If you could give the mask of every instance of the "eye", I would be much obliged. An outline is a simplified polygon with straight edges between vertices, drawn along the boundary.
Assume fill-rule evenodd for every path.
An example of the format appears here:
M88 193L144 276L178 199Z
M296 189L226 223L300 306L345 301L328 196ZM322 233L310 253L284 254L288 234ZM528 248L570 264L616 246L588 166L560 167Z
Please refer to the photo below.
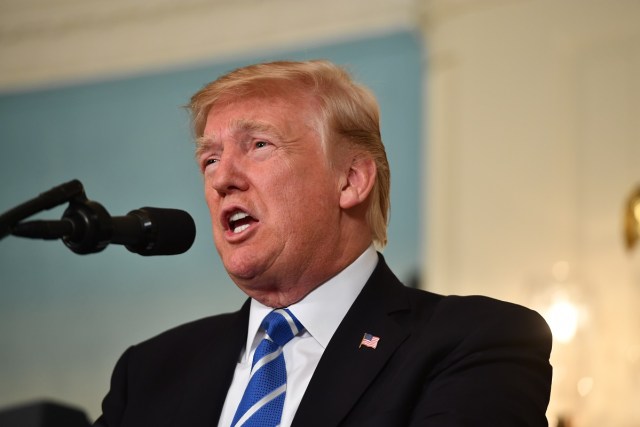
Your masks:
M203 169L207 167L208 166L215 164L219 162L219 159L217 158L208 158L203 161Z
M255 143L255 147L258 148L263 148L267 146L268 144L268 142L264 141L258 141Z

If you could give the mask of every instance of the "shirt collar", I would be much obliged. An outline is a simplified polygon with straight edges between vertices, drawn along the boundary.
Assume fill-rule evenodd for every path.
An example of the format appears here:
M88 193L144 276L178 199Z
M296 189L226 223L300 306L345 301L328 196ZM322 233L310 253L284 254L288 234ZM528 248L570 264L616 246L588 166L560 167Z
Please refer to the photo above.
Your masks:
M378 255L372 244L351 264L326 282L312 291L300 301L288 307L288 308L304 326L307 332L325 349L344 317L371 275L378 262ZM274 309L252 299L251 303L246 348L250 350L257 339L260 325L265 316ZM245 351L244 358L248 355L249 351Z

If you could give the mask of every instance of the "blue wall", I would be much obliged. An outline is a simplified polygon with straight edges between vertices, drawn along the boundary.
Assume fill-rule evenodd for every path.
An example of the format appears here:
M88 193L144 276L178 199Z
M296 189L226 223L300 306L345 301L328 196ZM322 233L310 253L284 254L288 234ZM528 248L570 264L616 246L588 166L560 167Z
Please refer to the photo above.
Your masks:
M194 247L184 255L169 257L141 257L113 244L100 254L78 256L59 243L29 240L10 236L0 242L0 407L41 397L50 397L83 407L93 417L99 413L99 402L108 388L109 375L118 357L127 346L185 321L238 308L245 297L228 278L216 254L210 234L209 219L202 195L201 180L195 164L187 114L182 108L193 92L225 71L259 60L326 58L347 66L359 80L373 89L381 103L383 139L387 147L392 173L392 212L386 257L401 279L408 280L418 270L420 243L420 155L422 56L418 38L407 32L290 52L278 52L171 72L34 92L0 95L0 213L5 211L58 184L76 178L82 181L89 198L102 203L114 217L142 206L174 207L189 211L195 217L198 233ZM39 215L38 218L59 219L65 205Z

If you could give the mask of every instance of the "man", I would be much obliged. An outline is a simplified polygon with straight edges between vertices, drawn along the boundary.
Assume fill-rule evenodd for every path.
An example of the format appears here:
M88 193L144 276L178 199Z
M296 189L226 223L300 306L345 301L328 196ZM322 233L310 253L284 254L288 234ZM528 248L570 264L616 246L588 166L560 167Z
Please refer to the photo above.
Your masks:
M260 425L305 426L545 426L551 379L549 329L538 314L519 306L482 297L446 297L402 286L373 247L385 246L389 201L389 169L380 135L377 103L369 91L352 81L344 70L326 61L264 63L242 68L217 79L193 96L190 104L197 141L197 160L204 178L205 196L210 211L215 245L231 279L250 297L239 312L204 319L173 329L127 350L116 366L97 426L246 426Z

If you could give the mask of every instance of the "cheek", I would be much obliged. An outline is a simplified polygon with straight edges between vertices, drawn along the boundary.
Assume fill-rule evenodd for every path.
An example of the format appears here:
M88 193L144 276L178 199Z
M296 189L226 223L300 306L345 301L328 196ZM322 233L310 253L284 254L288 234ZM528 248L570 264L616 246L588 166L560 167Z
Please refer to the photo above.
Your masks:
M205 189L204 193L205 199L209 212L211 222L215 237L216 231L216 225L218 224L219 212L218 208L219 204L216 196L214 191Z
M321 184L317 181L309 180L305 181L310 185L301 185L290 189L283 194L284 198L282 204L285 208L283 214L291 224L313 228L321 228L325 225L325 221L330 221L333 214L339 212L339 201L337 193L334 188L330 188L326 183Z
M204 186L203 190L205 201L210 211L213 211L219 199L219 196L217 192L210 183L205 176L204 182Z

